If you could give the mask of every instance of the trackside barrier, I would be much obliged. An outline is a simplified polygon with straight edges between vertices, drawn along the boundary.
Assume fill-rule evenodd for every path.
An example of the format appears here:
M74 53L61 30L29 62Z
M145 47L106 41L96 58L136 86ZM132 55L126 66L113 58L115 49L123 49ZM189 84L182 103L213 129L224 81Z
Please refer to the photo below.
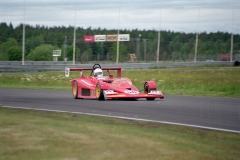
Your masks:
M57 61L59 62L51 61L25 61L24 65L23 66L21 61L0 61L0 70L1 72L12 71L41 71L60 70L64 71L66 66L67 67L82 67L80 68L87 67L91 67L95 63L91 63L85 64L77 63L74 65L70 62L65 62ZM161 68L182 67L187 67L208 66L234 66L234 62L215 61L213 62L169 62L149 63L122 63L116 64L96 62L96 63L100 63L102 67L120 67L123 69L140 69L157 68Z

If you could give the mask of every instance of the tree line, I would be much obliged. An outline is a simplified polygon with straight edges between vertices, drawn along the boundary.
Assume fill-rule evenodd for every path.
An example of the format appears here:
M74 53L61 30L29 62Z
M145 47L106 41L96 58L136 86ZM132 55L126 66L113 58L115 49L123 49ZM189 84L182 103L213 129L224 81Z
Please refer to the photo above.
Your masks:
M57 26L51 27L40 25L33 26L29 25L25 25L25 59L35 61L53 61L52 52L53 50L62 49L62 54L59 60L66 58L69 60L73 60L73 33L74 27L72 26L64 27L66 26ZM76 27L76 52L77 60L81 61L94 60L94 59L115 61L116 57L116 51L117 45L113 42L105 42L101 43L97 42L93 43L85 43L83 37L86 35L98 35L117 34L117 29L94 28L88 27L89 28ZM125 62L129 53L136 53L139 59L156 59L157 44L158 38L158 31L154 30L145 30L131 29L133 30L122 29L119 34L130 34L130 41L126 42L120 42L120 46L119 50L120 56L119 62ZM194 55L195 47L196 33L189 33L169 31L161 31L160 50L160 60L169 58L171 59L184 57L184 55ZM2 22L0 25L0 61L19 61L22 57L22 47L23 23L13 28L13 25ZM203 55L216 55L229 53L231 42L231 34L226 32L219 32L213 33L201 32L198 37L198 54ZM240 35L236 34L234 36L233 54L240 51Z

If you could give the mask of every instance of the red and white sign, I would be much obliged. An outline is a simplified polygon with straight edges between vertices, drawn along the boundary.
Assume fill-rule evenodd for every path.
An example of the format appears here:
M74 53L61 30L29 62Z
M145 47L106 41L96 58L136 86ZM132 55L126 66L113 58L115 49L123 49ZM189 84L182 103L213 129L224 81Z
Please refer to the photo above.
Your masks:
M101 42L106 41L106 35L95 35L94 38L95 42Z
M94 42L94 36L84 36L84 42Z

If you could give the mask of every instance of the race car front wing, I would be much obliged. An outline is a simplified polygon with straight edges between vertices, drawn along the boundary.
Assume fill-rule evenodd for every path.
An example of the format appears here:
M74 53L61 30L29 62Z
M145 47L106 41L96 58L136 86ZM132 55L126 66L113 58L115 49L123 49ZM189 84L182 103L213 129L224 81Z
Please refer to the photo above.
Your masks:
M164 97L164 96L161 91L157 91L153 90L148 93L139 93L138 91L134 91L128 90L123 92L125 93L119 93L112 90L105 90L103 91L105 99L116 99L114 98L118 99L131 98L135 99L142 98L158 98L163 99Z

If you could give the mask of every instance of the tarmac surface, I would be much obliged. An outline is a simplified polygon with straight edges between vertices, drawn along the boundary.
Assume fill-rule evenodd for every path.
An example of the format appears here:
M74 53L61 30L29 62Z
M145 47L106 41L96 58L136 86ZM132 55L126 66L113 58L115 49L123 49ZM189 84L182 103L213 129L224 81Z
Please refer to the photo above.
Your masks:
M128 119L148 121L178 125L190 126L199 128L233 132L240 133L240 98L201 97L193 96L181 96L165 95L165 99L156 99L153 101L148 101L145 99L140 99L132 101L128 100L112 100L100 101L93 99L74 99L72 95L71 91L60 91L38 90L10 89L6 89L0 88L0 106L16 108L20 108L51 111L62 112L67 112L79 114L84 114Z

